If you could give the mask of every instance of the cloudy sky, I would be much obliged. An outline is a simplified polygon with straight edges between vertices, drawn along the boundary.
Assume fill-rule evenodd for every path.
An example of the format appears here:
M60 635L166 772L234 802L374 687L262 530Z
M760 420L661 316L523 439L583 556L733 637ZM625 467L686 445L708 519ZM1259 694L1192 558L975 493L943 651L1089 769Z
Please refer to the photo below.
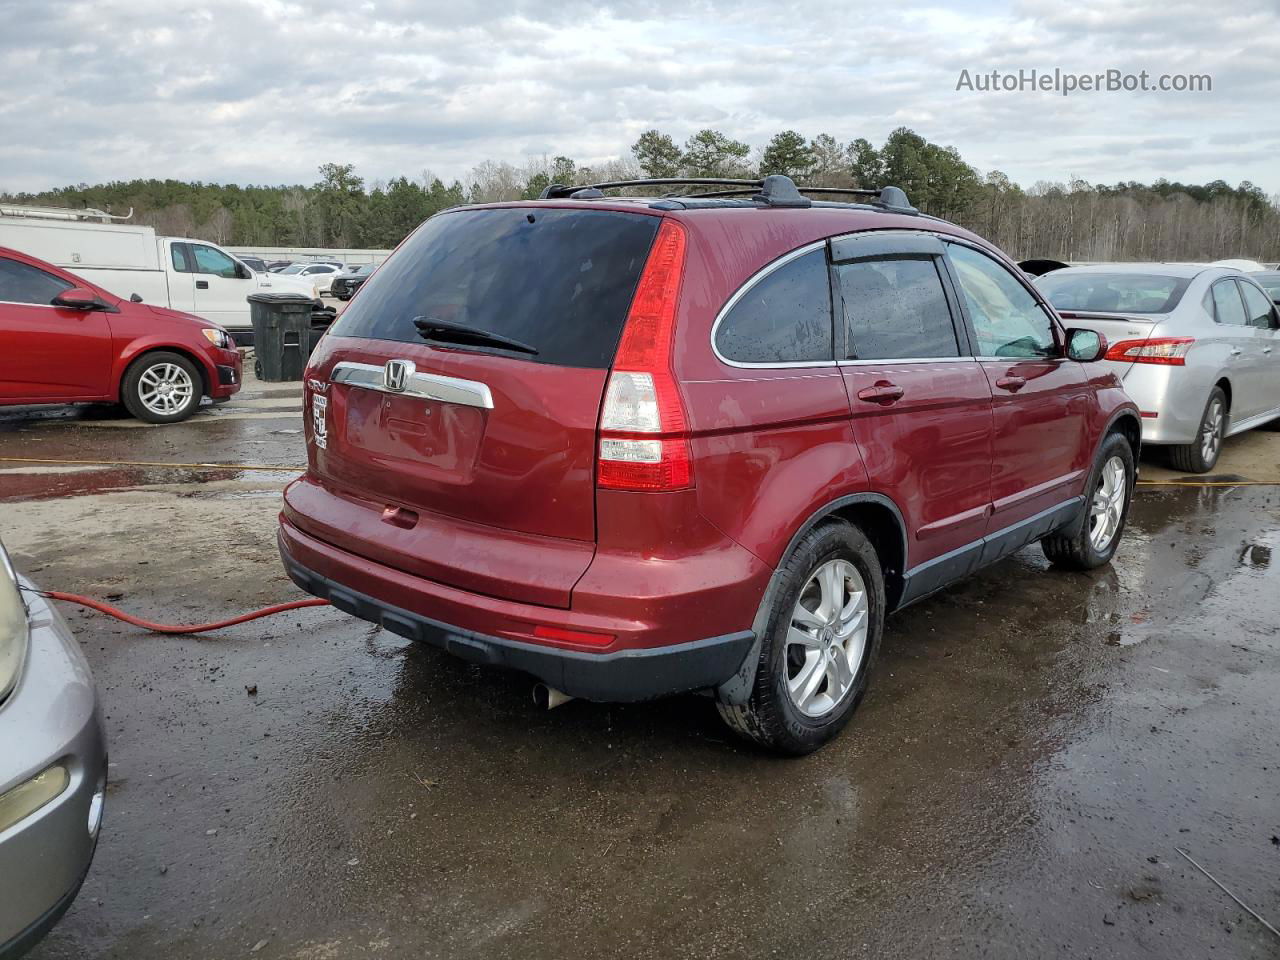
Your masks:
M710 125L760 148L780 128L881 142L894 127L907 125L932 141L953 145L979 170L1001 169L1026 186L1040 179L1249 181L1280 194L1280 0L1111 2L1043 0L875 3L654 0L617 4L562 0L453 0L202 0L0 0L0 190L33 190L72 183L150 177L248 183L313 182L320 161L352 162L369 181L430 171L460 178L484 158L515 163L560 152L588 164L624 154L640 132L656 126L680 140ZM1211 75L1212 93L957 92L961 74L1029 69Z

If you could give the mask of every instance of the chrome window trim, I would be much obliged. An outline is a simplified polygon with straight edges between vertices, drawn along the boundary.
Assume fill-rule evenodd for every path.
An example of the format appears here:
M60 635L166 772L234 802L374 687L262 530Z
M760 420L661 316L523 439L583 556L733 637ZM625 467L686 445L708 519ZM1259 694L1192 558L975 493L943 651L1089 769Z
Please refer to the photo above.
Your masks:
M864 365L892 363L951 362L976 359L971 356L932 358L906 358L863 360L797 361L785 362L746 362L730 360L717 349L716 336L721 323L736 304L751 288L770 274L793 260L817 249L823 249L831 242L863 234L914 236L924 235L938 239L944 246L948 242L959 242L991 257L989 252L965 238L934 230L897 228L886 230L859 230L824 238L798 248L769 263L747 279L734 293L718 312L710 333L710 343L713 353L722 364L739 369L805 369L828 368L849 365ZM1033 292L1033 298L1038 299L1038 294Z
M396 395L406 396L485 409L493 409L494 405L490 388L484 383L417 371L410 375L403 390L397 391L389 389L383 381L385 366L346 361L335 364L330 376L330 382Z
M896 364L944 363L973 362L983 358L969 356L955 356L953 357L930 357L853 359L837 361L836 365L841 367L848 366L870 366Z
M722 322L735 305L756 285L772 273L791 262L816 250L825 250L827 238L810 243L789 252L766 265L748 278L734 293L718 312L710 333L710 343L713 353L720 362L728 366L741 369L774 369L827 368L836 366L836 360L757 362L734 361L726 357L719 351L716 343L718 330Z

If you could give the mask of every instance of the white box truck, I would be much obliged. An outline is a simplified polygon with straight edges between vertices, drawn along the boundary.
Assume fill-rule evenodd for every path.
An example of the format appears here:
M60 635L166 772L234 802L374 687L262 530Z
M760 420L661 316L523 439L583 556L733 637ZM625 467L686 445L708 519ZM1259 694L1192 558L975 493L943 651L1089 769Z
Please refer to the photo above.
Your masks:
M157 236L151 227L119 222L101 211L0 205L0 247L8 247L60 266L122 298L138 297L144 302L194 314L224 326L241 345L253 342L248 295L257 292L296 293L319 301L312 281L268 273L259 274L219 246L204 241Z

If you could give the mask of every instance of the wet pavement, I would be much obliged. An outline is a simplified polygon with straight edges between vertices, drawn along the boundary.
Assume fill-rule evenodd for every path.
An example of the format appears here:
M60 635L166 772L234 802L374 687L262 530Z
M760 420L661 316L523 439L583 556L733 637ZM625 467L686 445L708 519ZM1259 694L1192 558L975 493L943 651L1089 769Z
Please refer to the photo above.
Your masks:
M534 708L527 679L475 668L327 609L304 610L200 638L155 636L75 608L65 608L101 685L112 759L107 816L95 864L76 905L32 958L562 957L1280 957L1280 942L1176 853L1182 847L1257 911L1280 925L1280 559L1280 487L1235 482L1280 480L1280 434L1253 433L1230 441L1214 486L1143 486L1114 566L1087 575L1052 572L1034 547L890 620L870 694L845 735L809 759L770 760L731 738L704 697L623 707L574 702L548 713ZM47 587L105 597L142 616L173 621L211 620L299 595L280 569L273 538L279 490L303 458L297 385L250 385L241 396L178 427L146 428L109 411L0 416L0 456L59 463L0 462L0 533L23 570ZM244 463L267 470L102 465L90 462ZM1144 480L1179 478L1144 464Z

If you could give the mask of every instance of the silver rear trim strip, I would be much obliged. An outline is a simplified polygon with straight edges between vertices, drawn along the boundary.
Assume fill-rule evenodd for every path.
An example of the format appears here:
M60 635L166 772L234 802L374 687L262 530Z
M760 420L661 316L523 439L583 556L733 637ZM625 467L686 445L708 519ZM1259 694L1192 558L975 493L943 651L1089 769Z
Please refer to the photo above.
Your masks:
M384 366L344 361L335 365L331 373L330 382L397 395L411 396L435 401L469 406L485 409L493 409L494 405L490 388L484 383L423 372L414 372L407 379L403 390L392 390L384 384Z

